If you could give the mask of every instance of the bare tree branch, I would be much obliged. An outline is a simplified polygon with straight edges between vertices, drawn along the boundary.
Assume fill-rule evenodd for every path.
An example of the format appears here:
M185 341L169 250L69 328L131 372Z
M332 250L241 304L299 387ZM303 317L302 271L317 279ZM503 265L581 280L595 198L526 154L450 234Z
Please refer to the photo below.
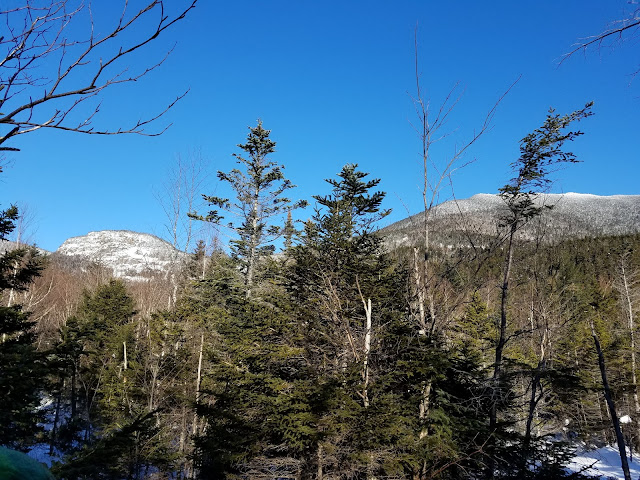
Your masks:
M630 13L622 16L623 18L612 23L610 27L595 35L587 37L574 44L569 52L563 55L559 63L560 65L578 52L584 52L591 47L597 46L598 49L604 46L613 46L615 42L621 43L636 38L640 32L640 8L636 8ZM632 75L636 75L640 70L638 68Z
M4 25L5 36L0 37L0 151L18 149L2 145L13 137L43 128L49 128L88 134L111 135L130 133L153 136L162 134L168 126L153 132L147 132L145 128L160 118L188 92L180 94L157 114L137 120L134 124L112 128L95 128L92 123L101 108L100 102L86 113L80 113L80 108L87 100L99 97L103 91L116 85L138 81L163 63L171 52L171 47L161 60L134 73L130 73L125 62L133 53L145 48L196 6L198 0L188 0L186 6L173 15L166 14L164 0L148 0L132 14L128 14L129 0L124 0L124 7L117 21L102 35L96 34L93 12L81 2L70 0L28 0L25 6L0 11L0 20ZM87 38L75 39L67 38L71 31L81 28L83 21L88 29ZM77 110L81 120L72 120L71 113Z

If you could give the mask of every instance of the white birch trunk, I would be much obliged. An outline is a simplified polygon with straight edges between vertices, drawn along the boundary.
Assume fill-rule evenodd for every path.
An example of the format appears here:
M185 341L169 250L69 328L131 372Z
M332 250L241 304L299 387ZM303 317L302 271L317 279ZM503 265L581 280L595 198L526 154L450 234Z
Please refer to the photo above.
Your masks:
M195 398L196 404L199 402L200 398L201 373L202 369L203 353L204 337L204 333L201 333L201 343L199 351L199 356L197 373L196 384L196 391ZM198 424L198 419L197 414L198 413L194 412L192 431L193 435L197 434Z
M627 312L629 333L630 337L631 364L632 378L632 383L634 406L636 417L636 439L640 442L640 403L638 390L637 377L636 351L635 340L635 325L634 312L631 291L625 266L625 259L623 258L620 264L621 284L621 291Z
M371 299L369 299L365 305L366 321L366 327L364 349L363 378L364 385L363 388L363 404L365 408L369 407L368 387L369 381L369 359L371 344L372 316L372 308Z

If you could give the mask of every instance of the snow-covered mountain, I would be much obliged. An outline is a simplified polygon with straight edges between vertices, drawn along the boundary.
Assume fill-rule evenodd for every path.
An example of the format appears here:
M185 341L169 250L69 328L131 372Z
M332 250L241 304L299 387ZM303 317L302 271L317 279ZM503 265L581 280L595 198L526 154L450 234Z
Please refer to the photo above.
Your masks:
M529 238L542 233L546 241L554 241L560 238L631 234L640 232L640 195L624 195L600 196L588 194L568 193L564 194L540 194L536 200L537 204L553 206L551 210L546 211L539 219L526 226L520 233L521 238ZM447 201L433 208L430 214L430 234L434 242L449 245L467 244L471 241L481 243L488 238L494 238L499 230L500 218L506 214L506 206L499 196L491 194L477 194L467 199ZM385 227L382 232L389 246L399 246L413 244L420 235L423 219L422 214L418 214Z
M167 272L184 258L184 254L176 249L169 243L153 235L121 230L104 230L106 231L91 232L84 236L74 237L67 240L57 249L56 254L72 257L76 260L98 262L103 266L112 269L114 276L132 280L138 280L155 274Z
M552 209L545 212L539 221L532 222L520 231L520 237L527 238L542 234L545 241L554 241L562 238L640 233L640 195L626 195L600 196L588 194L567 193L563 194L541 194L536 201L540 204L553 205ZM153 235L128 231L107 231L94 232L66 240L55 253L82 262L97 262L113 271L114 276L127 279L136 280L167 272L185 259L185 255L167 242ZM467 245L471 242L481 244L494 239L500 230L499 223L506 210L504 203L496 194L477 194L467 199L447 201L433 208L430 214L430 238L433 243L445 246ZM422 229L422 214L418 214L383 228L381 232L390 247L406 246L419 241Z

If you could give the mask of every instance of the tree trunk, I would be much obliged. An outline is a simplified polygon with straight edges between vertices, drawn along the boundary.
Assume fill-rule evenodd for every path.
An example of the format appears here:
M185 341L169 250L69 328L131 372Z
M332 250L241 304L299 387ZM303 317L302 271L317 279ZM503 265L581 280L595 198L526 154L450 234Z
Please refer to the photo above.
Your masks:
M369 406L368 387L369 383L369 359L371 344L372 316L372 308L371 299L368 299L368 302L364 305L366 316L366 327L364 349L363 374L363 404L364 408L368 408Z
M258 213L259 204L258 199L259 195L259 191L256 189L254 201L252 206L251 233L249 237L248 253L247 258L247 271L245 280L246 292L246 297L247 299L251 298L253 284L254 282L255 269L257 261L257 247L260 241L258 229L258 219L259 211Z
M631 480L628 462L627 460L625 443L609 385L607 377L604 357L594 325L593 320L591 320L590 325L595 347L597 352L603 387L605 400L606 400L611 418L612 424L615 434L621 460L621 464L625 480Z
M507 319L508 296L510 276L513 258L514 242L514 238L516 230L516 223L514 222L511 227L508 243L508 250L506 259L503 279L503 283L501 289L501 312L499 336L496 348L494 370L493 378L492 379L495 397L492 403L490 413L490 431L493 432L497 425L497 404L500 398L500 382L502 374L503 354L504 347L506 343Z
M532 379L530 400L529 401L529 405L524 437L523 442L523 449L526 453L527 458L528 456L528 451L530 447L532 426L537 404L537 388L540 378L540 365L539 365L533 379Z
M71 419L74 420L77 415L77 405L76 401L77 397L76 387L77 365L77 360L74 361L72 372L71 383Z
M188 425L187 417L188 413L186 401L182 403L182 408L179 441L179 452L181 456L180 460L182 465L182 478L187 479L192 478L192 461L187 454L187 447ZM183 392L184 398L187 398L187 388L186 384L183 384Z
M316 479L319 480L323 480L324 476L323 475L323 449L322 445L318 444L317 455L317 470Z
M507 314L509 287L510 276L513 258L514 244L514 239L518 224L517 220L513 220L510 227L510 231L508 241L508 249L504 268L503 283L501 289L501 310L499 334L498 341L496 345L495 355L494 372L491 380L492 396L491 405L489 415L489 432L491 436L488 446L491 450L491 444L495 441L493 436L497 429L498 409L498 403L500 403L502 398L502 386L501 382L502 378L503 353L507 338L506 334L507 330ZM487 461L486 474L486 478L493 478L496 466L495 459L491 451Z
M546 369L547 362L546 355L546 343L548 338L547 329L545 328L540 344L540 353L538 365L536 369L535 374L532 380L531 393L523 443L524 451L528 452L530 446L532 434L533 422L536 415L537 405L540 399L536 397L539 386L541 391L541 379Z
M58 425L59 421L62 397L64 388L64 377L60 379L59 385L59 389L56 400L54 419L51 432L50 438L50 442L49 455L51 456L53 455L56 442L57 438Z
M199 356L197 373L196 384L196 390L195 401L197 405L200 400L200 394L201 376L203 355L204 337L204 332L201 335L201 343L199 351ZM198 420L196 411L194 412L193 427L192 431L194 435L197 433Z
M634 405L636 429L635 436L635 441L640 443L640 404L637 379L636 346L635 345L635 326L634 309L631 292L626 269L626 260L623 256L620 263L621 287L621 291L626 310L627 310L629 334L630 338L631 367L632 379L632 385Z
M419 250L417 247L413 247L414 273L414 278L417 297L418 309L419 315L418 320L420 328L421 334L426 334L427 330L425 305L426 301L425 296L425 289L423 285L424 280L423 277L424 269L420 269Z

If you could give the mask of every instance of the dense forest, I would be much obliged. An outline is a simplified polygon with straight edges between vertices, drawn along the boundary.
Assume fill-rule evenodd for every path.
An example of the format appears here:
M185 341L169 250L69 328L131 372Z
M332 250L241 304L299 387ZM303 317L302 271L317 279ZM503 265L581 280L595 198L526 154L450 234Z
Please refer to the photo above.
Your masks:
M513 178L498 192L505 214L495 220L495 236L469 237L448 249L434 244L432 213L441 184L449 180L463 154L491 125L498 101L475 136L435 173L429 152L457 101L453 89L434 118L421 91L416 37L416 110L423 155L424 207L413 244L391 248L377 228L389 212L376 175L347 162L310 201L290 199L295 187L274 158L276 144L260 120L234 154L237 168L216 174L230 198L200 192L211 210L182 212L184 220L206 224L231 234L228 244L201 242L166 273L135 282L113 278L113 272L99 264L78 264L20 243L0 253L0 476L8 450L40 453L52 460L51 473L60 480L225 479L532 479L587 478L565 468L575 446L616 445L628 480L627 451L640 451L636 316L640 308L640 235L584 237L534 228L553 206L535 203L540 193L550 190L553 173L580 160L566 147L583 134L574 125L591 115L591 104L564 116L551 110L541 126L520 140L519 156L512 163ZM0 41L5 50L0 77L0 153L17 152L21 135L44 129L95 135L161 134L144 130L185 96L179 93L164 109L131 123L95 127L102 91L137 81L161 65L137 56L195 8L197 0L172 10L160 0L151 0L122 13L105 33L94 32L92 13L59 0L1 10L8 32ZM4 203L0 212L0 240L8 240L20 226L22 211ZM636 18L583 44L568 55L639 25ZM66 28L84 15L89 18L87 38L68 38ZM298 220L297 210L311 205L307 221ZM138 69L130 72L124 60L136 57ZM98 101L86 111L85 100Z
M99 265L77 266L27 247L10 250L1 257L2 310L0 444L21 450L44 449L55 459L52 470L59 479L244 478L300 479L555 478L579 478L563 470L574 442L640 445L635 316L639 302L640 236L547 239L544 230L525 242L514 233L544 215L550 207L536 207L534 186L544 187L548 166L576 159L562 145L574 137L569 124L589 114L589 106L568 116L549 115L543 126L522 140L514 179L500 191L510 215L496 220L497 237L482 244L443 250L424 241L412 248L388 249L376 229L377 222L388 214L378 180L349 163L327 183L327 191L314 197L315 213L306 223L293 222L291 212L304 204L284 197L293 186L285 177L281 166L271 160L275 145L261 123L251 129L236 158L239 168L217 176L237 193L232 199L204 195L214 210L191 218L229 227L235 235L229 246L207 251L202 242L186 261L175 264L176 275L125 283ZM3 238L15 228L18 211L10 207L2 216ZM239 222L227 222L229 212L241 213ZM275 239L282 238L282 251L274 252Z

